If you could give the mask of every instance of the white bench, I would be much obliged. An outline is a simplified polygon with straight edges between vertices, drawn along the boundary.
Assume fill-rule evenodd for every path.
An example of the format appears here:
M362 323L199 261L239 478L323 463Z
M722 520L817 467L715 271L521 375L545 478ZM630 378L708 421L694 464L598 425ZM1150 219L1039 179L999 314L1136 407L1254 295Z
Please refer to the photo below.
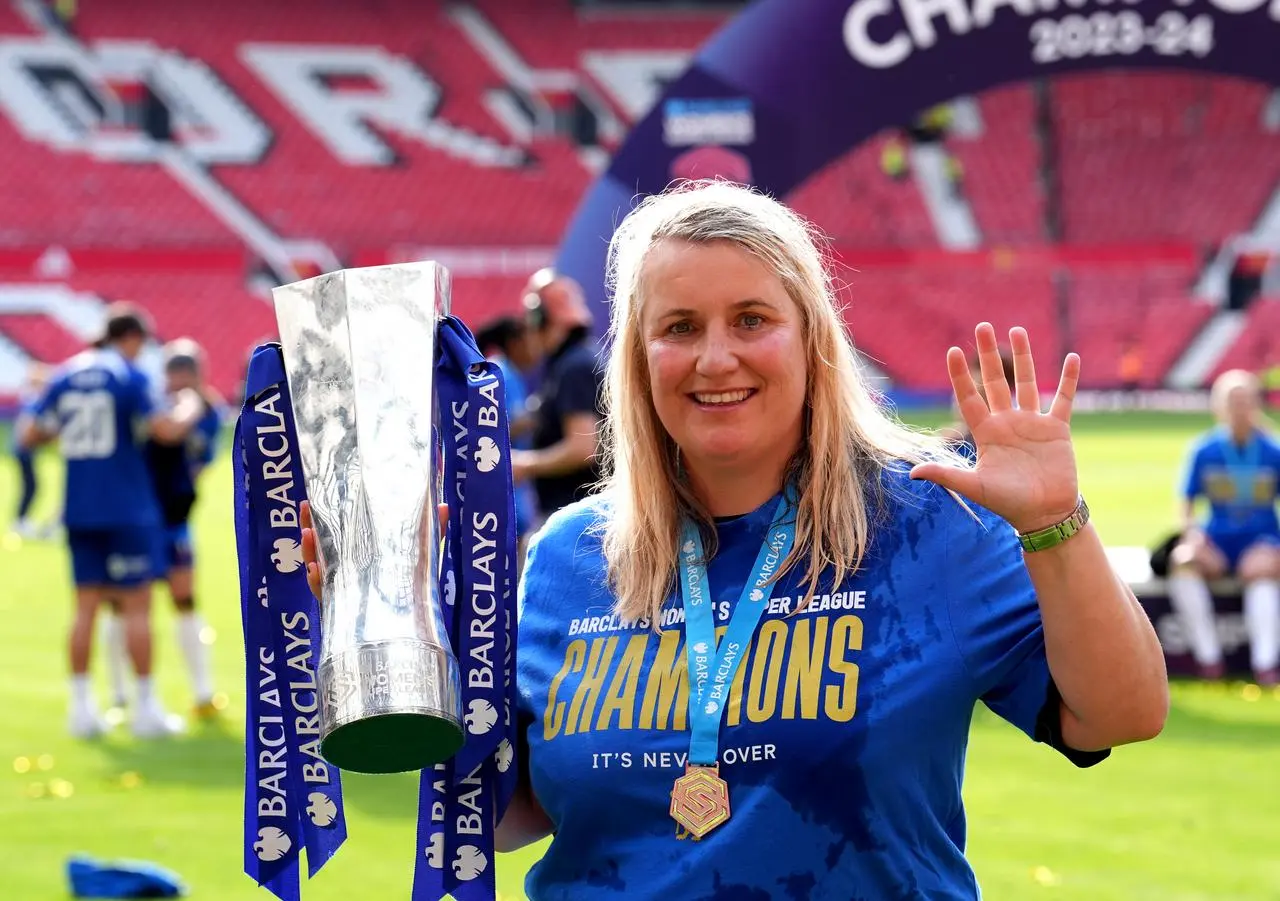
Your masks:
M1187 640L1180 621L1171 608L1165 580L1152 572L1150 565L1150 550L1142 547L1122 546L1107 548L1107 554L1115 571L1131 588L1151 620L1166 654L1166 660L1171 675L1194 675L1194 670ZM1209 587L1214 599L1217 629L1230 673L1242 677L1248 677L1248 636L1241 611L1241 586L1238 580L1229 578L1210 582Z
M1151 569L1150 562L1151 550L1138 546L1107 547L1107 555L1113 567L1122 580L1126 582L1139 598L1148 595L1165 593L1164 579L1155 576Z
M1107 547L1107 554L1113 567L1119 575L1131 588L1139 599L1146 597L1167 597L1166 581L1152 572L1150 565L1151 549L1138 546ZM1237 594L1241 587L1237 579L1227 578L1210 582L1211 592L1216 596Z

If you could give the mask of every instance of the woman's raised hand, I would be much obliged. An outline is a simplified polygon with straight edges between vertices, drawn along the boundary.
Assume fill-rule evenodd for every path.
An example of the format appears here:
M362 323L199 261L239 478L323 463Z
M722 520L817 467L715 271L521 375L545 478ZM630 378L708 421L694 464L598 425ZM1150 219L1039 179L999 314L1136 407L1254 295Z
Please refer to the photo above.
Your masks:
M1023 533L1050 527L1070 517L1077 507L1079 492L1077 471L1070 431L1070 420L1081 368L1080 357L1072 352L1065 357L1057 392L1047 412L1042 412L1029 339L1023 327L1012 328L1009 335L1014 362L1015 390L1012 394L1003 373L994 328L984 321L975 330L985 397L978 391L961 348L951 347L947 355L948 369L960 414L969 428L977 453L977 464L972 470L935 463L920 464L912 470L912 477L935 482L998 514Z

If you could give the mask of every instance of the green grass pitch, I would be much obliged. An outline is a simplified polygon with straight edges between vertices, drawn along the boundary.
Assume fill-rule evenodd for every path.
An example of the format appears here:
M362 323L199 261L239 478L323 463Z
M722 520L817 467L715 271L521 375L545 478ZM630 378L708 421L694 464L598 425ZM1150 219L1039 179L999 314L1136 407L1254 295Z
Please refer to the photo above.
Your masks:
M0 554L0 898L26 901L66 899L65 860L73 852L151 860L178 871L199 901L238 901L270 897L241 873L242 660L228 458L224 454L206 478L196 526L199 560L197 603L218 635L214 647L218 679L232 699L224 721L164 743L135 743L124 729L93 745L73 742L63 734L66 691L64 637L71 606L66 554L60 544L4 542ZM988 898L1076 901L1272 901L1280 889L1280 855L1274 854L1280 778L1274 755L1280 740L1280 697L1242 684L1213 686L1175 685L1172 714L1165 734L1151 744L1122 749L1100 767L1079 772L1046 749L1033 745L981 707L975 718L965 791L970 821L970 855ZM1175 510L1173 491L1188 439L1208 423L1200 416L1129 414L1078 414L1074 427L1084 491L1107 543L1149 545L1165 533ZM349 842L302 894L309 901L408 898L414 849L415 777L345 777ZM157 673L169 708L184 712L190 696L174 643L168 597L156 591ZM499 859L499 884L503 899L521 899L523 874L540 848ZM42 458L46 514L56 505L61 473L55 456ZM12 508L15 479L6 471L0 479L0 530Z

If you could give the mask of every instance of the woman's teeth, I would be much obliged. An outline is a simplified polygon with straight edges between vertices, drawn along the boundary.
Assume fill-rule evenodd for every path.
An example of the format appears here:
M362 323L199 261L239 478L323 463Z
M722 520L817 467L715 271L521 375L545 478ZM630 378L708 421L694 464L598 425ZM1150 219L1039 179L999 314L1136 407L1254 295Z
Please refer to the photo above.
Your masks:
M748 398L752 392L748 389L727 392L709 393L695 393L693 396L698 403L707 405L728 404L740 402Z

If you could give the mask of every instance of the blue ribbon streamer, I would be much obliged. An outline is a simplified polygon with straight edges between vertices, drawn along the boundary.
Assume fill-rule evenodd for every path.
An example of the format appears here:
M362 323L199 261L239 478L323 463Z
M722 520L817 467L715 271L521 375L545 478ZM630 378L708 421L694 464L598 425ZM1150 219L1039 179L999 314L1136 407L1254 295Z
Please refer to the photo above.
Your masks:
M233 454L236 528L246 660L245 872L283 901L299 901L299 855L305 847L309 876L314 876L342 845L347 836L339 771L320 758L315 669L320 642L319 606L307 584L301 556L300 503L306 498L290 399L279 344L259 346L251 359L244 403L236 428Z
M517 741L513 666L515 646L515 513L510 461L509 424L500 369L482 356L472 335L459 320L448 318L439 330L440 357L436 375L444 449L445 499L450 508L447 545L441 573L444 623L460 666L466 742L456 757L421 775L418 829L419 864L415 869L413 901L438 901L450 893L459 901L491 901L496 897L493 827L514 792Z

